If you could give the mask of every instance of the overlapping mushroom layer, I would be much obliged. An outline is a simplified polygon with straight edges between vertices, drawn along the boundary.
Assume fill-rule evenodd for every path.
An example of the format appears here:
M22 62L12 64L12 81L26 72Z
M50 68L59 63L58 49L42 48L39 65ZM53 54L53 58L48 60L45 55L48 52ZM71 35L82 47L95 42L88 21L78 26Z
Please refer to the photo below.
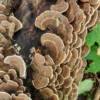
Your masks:
M21 100L31 100L27 95L23 93L25 91L25 87L23 85L23 81L19 78L18 77L16 71L13 69L9 69L9 71L8 72L2 71L0 71L0 96L1 100L5 100L3 99L8 100L18 100L16 99Z
M89 49L85 42L85 37L87 33L87 28L85 24L84 23L84 19L85 19L83 11L79 6L76 6L77 4L76 0L72 0L62 1L63 2L64 5L60 6L56 6L61 2L60 0L58 0L56 5L54 6L53 4L51 7L51 11L47 11L43 12L40 16L37 17L35 22L35 26L42 30L45 30L47 27L50 31L49 32L42 35L41 38L41 45L46 49L42 49L42 53L44 56L49 56L50 60L51 58L53 62L52 64L48 63L47 64L49 67L50 65L53 70L53 75L52 79L48 78L48 81L46 85L45 84L45 88L44 87L38 88L39 92L40 91L36 98L39 98L36 100L44 99L51 100L51 98L55 100L59 100L58 99L59 97L60 100L76 100L78 95L78 86L80 81L82 80L84 69L85 68L87 64L84 58L89 52ZM48 88L52 90L53 92L53 95L50 95L48 92L48 98L44 98L45 94L42 94L40 97L42 89L40 88L43 88L43 92L45 89L45 93L47 92L47 87ZM68 7L68 8L64 14L65 14L65 16L61 14L63 12L60 12L58 8L61 7L61 9L66 4L70 4ZM40 68L38 67L40 66L39 63L41 62L38 62L38 66L33 66L31 67L38 68L38 73L39 75ZM43 82L42 84L45 82L39 80L38 81L39 84L36 83L34 86L36 85L41 86L41 82ZM56 98L52 98L52 96L56 94L57 96L58 98ZM41 77L43 72L45 71L41 71L41 75L37 77ZM36 80L34 80L34 75L32 80L38 82ZM45 65L46 65L45 61L44 64ZM51 66L53 63L53 67ZM34 73L34 69L33 69L33 73ZM57 22L58 20L59 22L59 23ZM48 72L49 71L45 72L48 73ZM73 9L72 11L70 10Z
M72 25L74 29L75 32L79 32L79 34L81 30L82 31L85 25L90 30L91 30L95 27L97 26L98 21L100 21L100 10L99 12L100 1L98 0L66 0L64 1L62 0L62 2L59 0L57 0L56 4L51 6L51 10L53 11L57 11L61 13L65 12L64 13L64 14L68 19L68 20ZM65 4L67 4L66 6L65 8ZM61 11L59 10L62 9ZM84 22L83 20L84 18Z
M21 78L19 77L25 77L26 71L26 66L24 61L21 56L16 55L16 50L13 45L11 41L14 34L14 32L15 32L22 28L22 26L21 22L17 19L11 14L10 16L5 16L3 13L6 8L4 7L6 6L0 5L0 100L30 100L32 99L27 96L27 95L23 93L25 91L25 87L23 86L23 82Z

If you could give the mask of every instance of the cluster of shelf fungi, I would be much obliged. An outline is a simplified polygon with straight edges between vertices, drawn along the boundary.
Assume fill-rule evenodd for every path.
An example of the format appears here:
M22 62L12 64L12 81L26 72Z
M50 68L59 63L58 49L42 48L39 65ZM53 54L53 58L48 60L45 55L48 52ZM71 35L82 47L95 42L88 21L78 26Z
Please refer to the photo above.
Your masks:
M98 0L57 0L56 3L50 6L50 10L46 10L44 11L36 17L35 22L34 24L36 28L42 31L48 30L40 37L40 39L41 49L35 50L35 47L31 47L31 52L32 54L30 66L32 69L32 78L31 82L34 88L39 91L35 94L34 100L76 100L78 96L78 86L83 76L84 70L87 65L87 63L85 59L84 58L89 52L90 51L88 47L85 42L85 38L88 32L92 31L92 29L96 27L100 19L100 10L99 12L100 1ZM25 89L26 89L23 85L22 77L24 79L27 75L26 71L27 67L26 63L21 56L17 55L18 51L19 53L19 48L16 49L14 45L12 44L13 38L14 33L21 29L23 27L23 23L22 23L16 18L15 18L13 13L12 13L8 16L5 15L5 11L6 7L4 5L0 5L0 99L3 100L32 100L30 93L24 93ZM29 0L33 7L34 3L33 0ZM57 25L57 21L59 21L59 24Z

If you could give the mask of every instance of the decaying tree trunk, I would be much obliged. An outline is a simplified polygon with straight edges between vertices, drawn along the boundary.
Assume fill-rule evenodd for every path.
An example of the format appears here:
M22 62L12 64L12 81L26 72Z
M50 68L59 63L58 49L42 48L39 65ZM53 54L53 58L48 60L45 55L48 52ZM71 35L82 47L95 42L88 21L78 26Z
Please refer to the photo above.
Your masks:
M41 35L47 31L47 29L45 32L40 30L41 29L36 28L34 24L36 17L42 13L43 12L50 9L51 4L54 4L56 0L21 0L21 1L18 8L14 10L16 11L14 11L15 17L16 17L22 22L23 26L23 28L19 31L16 33L15 32L14 40L15 38L15 43L16 43L20 46L21 46L20 56L21 54L22 56L25 60L26 62L28 61L29 53L29 49L34 46L34 47L38 48L40 45L40 39Z

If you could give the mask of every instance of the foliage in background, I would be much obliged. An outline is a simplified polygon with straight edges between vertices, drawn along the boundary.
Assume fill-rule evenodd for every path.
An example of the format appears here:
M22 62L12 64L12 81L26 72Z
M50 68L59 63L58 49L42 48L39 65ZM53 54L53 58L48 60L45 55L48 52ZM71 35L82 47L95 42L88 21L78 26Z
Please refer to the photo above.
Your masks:
M94 83L95 82L89 79L87 79L81 82L80 83L78 89L78 93L79 95L90 91L92 88Z
M95 28L94 28L92 32L87 34L86 38L86 42L90 49L90 53L85 57L85 59L93 61L91 62L93 63L89 64L89 67L87 71L88 72L93 72L94 74L98 72L100 72L100 54L99 56L100 52L100 23L97 24L99 25Z
M86 42L90 49L91 47L92 46L93 46L96 41L100 47L100 22L99 22L97 27L93 29L93 31L91 33L87 34L86 38Z

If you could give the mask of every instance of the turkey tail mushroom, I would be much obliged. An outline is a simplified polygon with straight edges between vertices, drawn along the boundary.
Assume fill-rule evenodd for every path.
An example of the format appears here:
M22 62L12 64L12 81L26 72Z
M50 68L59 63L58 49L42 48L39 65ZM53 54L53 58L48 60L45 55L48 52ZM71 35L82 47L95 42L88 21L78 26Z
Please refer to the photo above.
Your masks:
M67 2L64 1L66 0L57 0L56 4L55 5L51 5L51 9L50 7L51 11L57 11L61 13L65 12L68 8L69 6Z
M43 35L42 34L41 41L42 46L46 46L47 50L47 54L50 55L54 62L56 66L59 66L62 62L63 64L64 59L65 61L66 56L66 52L64 50L64 44L60 37L54 34L48 33L47 33Z
M15 55L11 56L7 56L4 60L5 65L6 64L10 64L11 68L12 68L18 71L20 75L20 77L25 77L26 75L26 65L23 59L22 58L22 57Z

